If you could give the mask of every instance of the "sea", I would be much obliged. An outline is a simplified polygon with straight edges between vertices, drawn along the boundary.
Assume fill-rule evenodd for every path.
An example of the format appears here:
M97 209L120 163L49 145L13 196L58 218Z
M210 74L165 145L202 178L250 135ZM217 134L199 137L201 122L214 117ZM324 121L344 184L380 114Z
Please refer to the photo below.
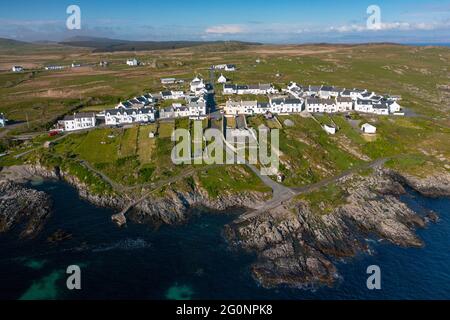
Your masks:
M194 211L188 223L176 226L154 226L129 223L125 228L119 228L111 222L112 210L97 207L79 198L75 189L65 183L57 181L45 181L35 184L31 187L49 193L53 200L53 213L37 238L30 240L21 240L17 228L0 236L0 300L75 300L111 299L188 300L208 299L309 300L438 299L450 299L450 198L429 199L411 191L401 199L420 214L432 210L440 216L439 222L417 232L426 245L422 248L403 248L373 239L367 239L371 249L369 254L361 254L351 259L336 262L340 276L334 287L294 288L282 287L274 289L266 289L260 286L251 275L251 266L257 258L253 253L230 249L223 235L223 227L238 215L240 211L220 212ZM369 290L367 286L367 268L373 265L379 266L381 273L381 290ZM67 285L67 267L77 265L81 269L80 290L68 290ZM48 243L48 237L60 229L73 236L69 239L58 243Z

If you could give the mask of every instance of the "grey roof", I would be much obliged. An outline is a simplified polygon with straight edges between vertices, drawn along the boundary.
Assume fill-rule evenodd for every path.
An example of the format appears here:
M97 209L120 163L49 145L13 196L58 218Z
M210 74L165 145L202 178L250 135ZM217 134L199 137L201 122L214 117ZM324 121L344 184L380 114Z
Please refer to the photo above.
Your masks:
M351 90L345 89L347 90L342 91L341 95L342 94L343 95L347 95L348 97L351 93Z
M320 104L321 100L322 99L314 98L307 98L306 101L307 104Z
M174 108L172 107L165 107L167 108L162 108L161 111L167 113L174 112Z
M334 88L330 86L322 86L321 89L321 91L330 92L334 91Z
M337 102L352 102L353 100L349 97L338 97L336 98Z
M303 102L302 100L298 99L285 99L285 104L302 104Z
M387 104L383 103L378 103L380 104L374 104L373 107L375 109L389 109L389 106Z
M259 108L269 108L270 106L270 104L266 102L259 102L258 105Z
M373 103L372 101L368 100L366 100L358 99L357 102L359 105L372 105Z
M331 105L335 104L335 101L331 99L320 99L320 103L327 105Z
M260 84L259 87L259 89L263 90L267 90L272 88L272 85L270 84Z

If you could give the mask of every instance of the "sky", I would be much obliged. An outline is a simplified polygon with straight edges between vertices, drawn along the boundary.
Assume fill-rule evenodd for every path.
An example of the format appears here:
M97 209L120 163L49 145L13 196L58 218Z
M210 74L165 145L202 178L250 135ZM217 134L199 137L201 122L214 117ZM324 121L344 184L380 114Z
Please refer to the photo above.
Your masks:
M450 0L317 0L313 1L295 0L212 0L208 1L186 0L113 0L0 0L0 37L26 41L59 41L77 36L106 37L115 39L164 41L175 40L236 40L269 43L312 43L322 42L345 43L378 42L423 43L450 43ZM66 12L69 5L78 5L81 13L81 30L69 30L65 24L70 15ZM366 12L371 5L377 6L380 11L379 20L373 20L374 11ZM366 24L369 18L378 24Z

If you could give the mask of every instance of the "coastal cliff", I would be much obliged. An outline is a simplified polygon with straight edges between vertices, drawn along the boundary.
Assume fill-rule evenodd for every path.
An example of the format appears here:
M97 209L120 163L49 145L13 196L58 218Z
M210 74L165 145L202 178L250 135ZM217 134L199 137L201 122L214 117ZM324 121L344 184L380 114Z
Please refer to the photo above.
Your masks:
M51 212L51 201L49 196L45 193L34 190L13 182L4 181L0 181L0 233L9 231L16 225L25 224L20 234L21 238L34 238L42 229Z
M331 200L328 207L321 201L317 208L301 197L297 197L270 211L243 221L237 220L225 227L224 234L232 248L256 252L258 259L251 268L255 279L265 287L270 288L285 285L295 287L303 287L313 285L333 285L339 272L335 265L337 259L354 257L357 253L369 251L367 238L385 240L396 245L407 247L420 247L424 245L415 233L416 228L422 228L438 219L432 212L414 212L400 200L399 196L406 193L405 188L411 188L429 197L450 196L450 175L444 173L423 179L380 168L368 175L350 175L340 180L336 185L343 190L343 200L339 201ZM224 193L215 198L209 196L198 184L185 186L173 185L165 189L163 193L150 196L138 203L128 216L132 221L139 223L174 224L187 222L191 208L198 207L221 211L235 207L252 209L261 206L267 199L267 194L255 192L231 193ZM137 196L110 194L100 195L91 193L88 187L76 178L57 169L49 169L39 166L20 166L11 170L6 176L15 181L27 180L34 176L55 179L61 179L76 187L81 197L96 205L121 210ZM49 204L49 199L42 196L39 200ZM10 220L9 227L17 220ZM39 212L36 216L46 216ZM39 225L34 229L39 230Z
M308 202L297 198L270 212L246 221L231 224L226 227L225 234L234 248L240 248L257 253L258 258L252 269L254 277L265 287L270 288L282 285L297 287L316 285L332 285L338 276L338 271L334 263L337 259L353 257L358 253L368 251L367 237L388 241L396 245L407 247L421 247L424 243L415 235L415 229L424 227L431 221L436 221L437 217L431 212L415 213L398 198L405 193L404 185L429 196L437 196L450 195L450 176L443 174L434 180L431 176L425 180L407 178L389 171L380 169L368 177L351 176L339 181L338 185L346 191L345 202L334 206L331 212L324 214L313 210Z
M257 192L243 192L239 193L225 192L216 197L210 197L207 192L196 184L177 189L178 185L167 187L163 195L151 195L137 204L129 214L129 217L135 222L140 223L173 224L182 223L188 221L190 208L201 207L209 210L222 211L232 208L247 208L251 209L263 204L269 194ZM9 168L3 172L4 179L15 181L21 183L38 176L48 179L59 179L68 183L77 189L80 197L99 207L105 207L120 211L124 209L130 202L139 198L141 195L138 191L134 194L126 193L120 194L98 194L92 193L87 185L83 183L77 178L57 168L50 169L39 165L23 165Z

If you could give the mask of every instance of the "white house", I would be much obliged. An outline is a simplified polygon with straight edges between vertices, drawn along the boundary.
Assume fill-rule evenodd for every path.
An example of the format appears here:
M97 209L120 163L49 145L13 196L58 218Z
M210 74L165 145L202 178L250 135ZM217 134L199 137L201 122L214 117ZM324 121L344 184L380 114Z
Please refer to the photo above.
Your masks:
M353 100L349 97L342 97L340 96L336 98L336 103L337 111L340 112L347 112L352 110L353 108Z
M312 86L310 85L307 90L306 93L309 95L318 95L320 90L321 90L321 87L319 86Z
M105 125L117 125L137 123L146 123L155 121L155 110L151 108L143 108L141 109L128 110L120 109L107 110L103 113L105 113Z
M228 94L249 95L259 95L274 94L278 92L271 84L246 85L229 85L225 84L224 87L224 94Z
M236 66L233 64L227 64L224 69L226 70L224 71L232 72L236 71Z
M13 66L12 68L12 72L20 72L24 71L24 68L21 66Z
M174 114L175 118L180 118L189 117L190 115L190 110L189 108L185 106L173 104Z
M367 90L358 89L354 89L350 91L350 95L353 100L363 99L363 94L366 94L367 92Z
M190 86L190 91L194 93L197 92L198 89L204 89L206 86L203 79L198 78L200 77L196 77L191 81Z
M165 91L160 93L163 100L172 100L185 99L186 96L185 95L183 91Z
M374 126L367 123L366 123L362 125L361 130L363 133L370 134L375 134L377 132L377 128Z
M338 111L338 109L335 100L329 99L307 98L305 104L305 110L311 113L334 113Z
M189 111L189 115L190 119L202 119L206 117L207 110L206 109L206 103L204 102L190 102L187 107L188 107Z
M227 78L221 74L222 75L218 78L217 82L221 84L227 83Z
M388 100L386 103L388 104L390 113L397 113L401 111L401 107L397 102L397 101L392 100Z
M223 93L225 95L229 95L236 94L237 92L237 86L233 84L224 84Z
M128 59L126 63L129 66L137 66L139 65L139 61L135 58L131 59Z
M59 122L64 128L65 131L74 131L92 128L96 126L96 117L94 113L79 113L70 116L66 116L63 120Z
M355 111L367 113L373 113L373 103L371 100L367 100L357 99L355 103L355 108L354 106Z
M318 93L320 97L324 99L328 99L333 98L338 96L340 92L339 89L329 86L322 86L319 91Z
M255 114L255 112L258 106L258 102L256 101L242 101L238 102L232 101L227 101L224 110L226 115L234 115L232 116L241 115L251 115Z
M62 70L66 67L62 66L59 66L53 65L51 66L46 66L45 69L47 71L51 71Z
M161 84L174 84L176 83L176 79L174 78L162 78L161 80Z
M1 114L0 115L0 127L5 127L6 125L6 121L7 121L3 113Z
M270 112L277 114L285 114L298 113L302 112L303 106L303 100L299 99L271 99L270 102L271 108Z
M168 107L160 109L159 114L159 118L164 119L174 118L175 116L175 111L173 107L171 106L172 107Z
M385 103L378 103L373 105L373 113L380 115L389 115L389 106Z

